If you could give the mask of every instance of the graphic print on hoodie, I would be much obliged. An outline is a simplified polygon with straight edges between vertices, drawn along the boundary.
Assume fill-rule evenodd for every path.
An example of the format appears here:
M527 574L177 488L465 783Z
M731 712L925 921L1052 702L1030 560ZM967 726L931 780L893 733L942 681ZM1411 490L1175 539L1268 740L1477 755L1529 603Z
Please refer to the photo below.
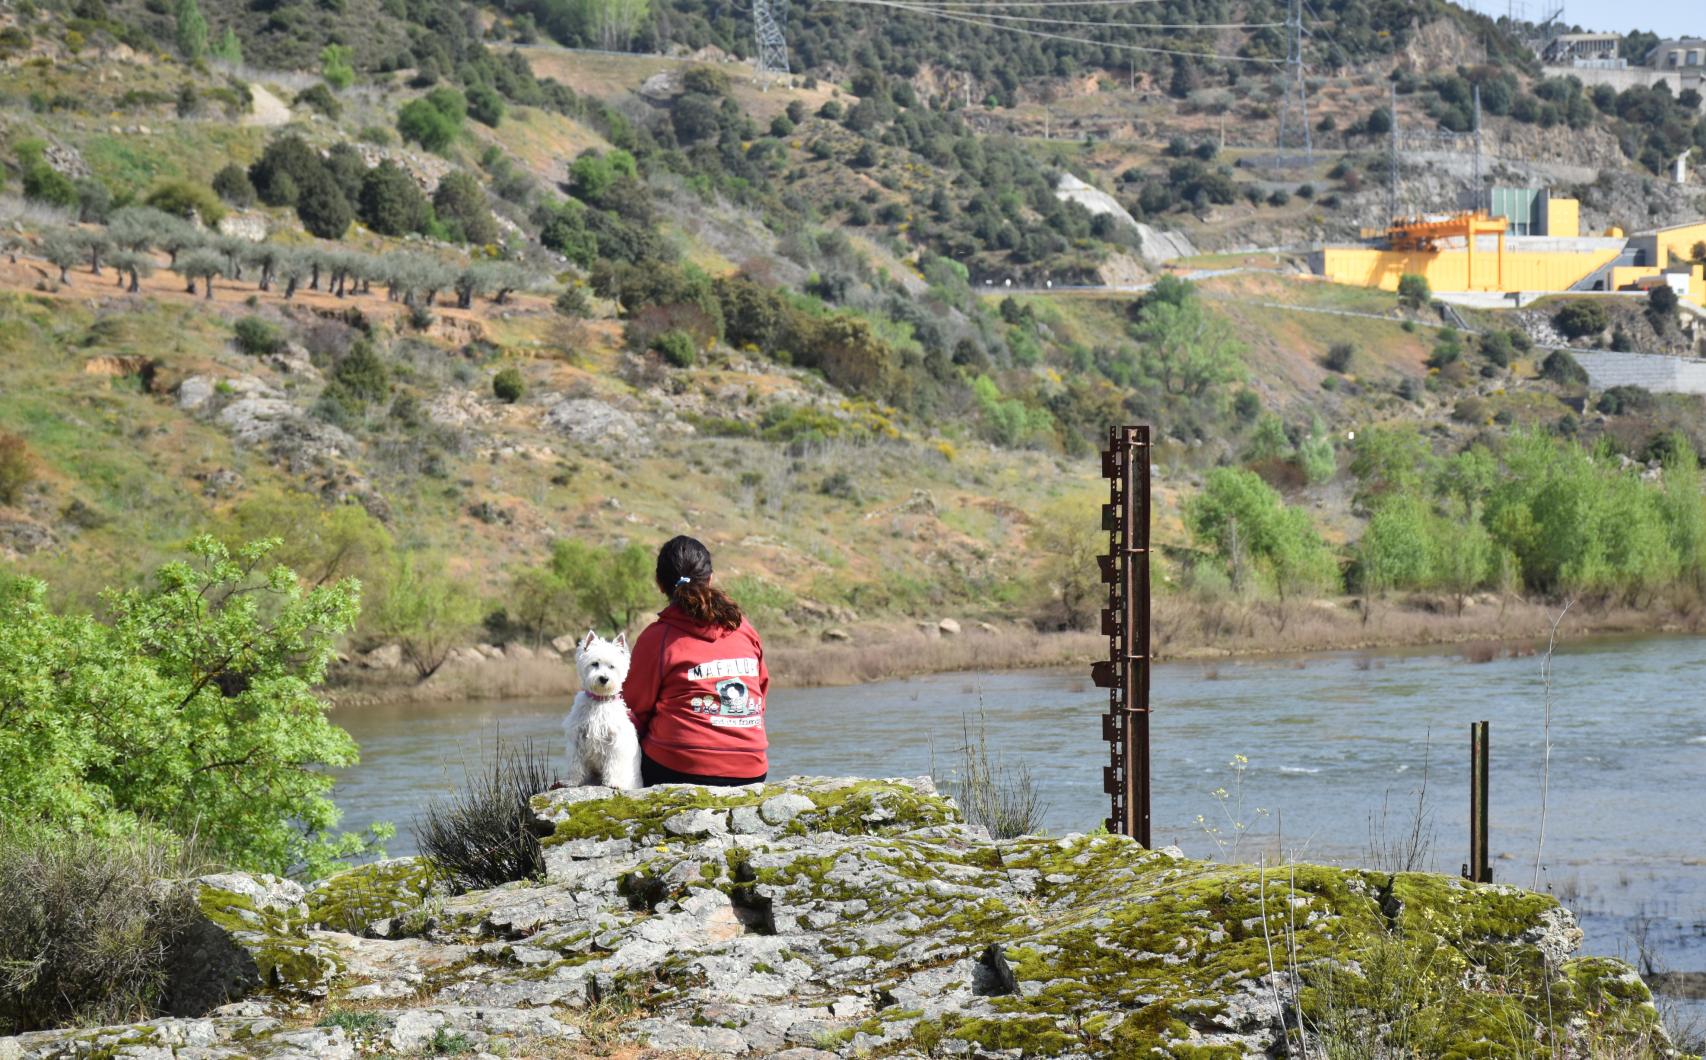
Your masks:
M764 713L769 683L759 636L744 619L736 630L696 622L672 604L637 637L623 694L641 738L642 749L653 762L679 772L733 778L758 777L768 771Z

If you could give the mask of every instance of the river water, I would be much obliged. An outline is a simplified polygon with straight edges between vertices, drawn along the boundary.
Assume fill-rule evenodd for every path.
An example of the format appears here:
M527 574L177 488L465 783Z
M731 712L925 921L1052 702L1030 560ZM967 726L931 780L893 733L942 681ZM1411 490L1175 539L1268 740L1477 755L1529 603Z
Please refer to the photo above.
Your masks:
M1192 856L1285 857L1321 863L1370 864L1371 825L1383 817L1393 839L1408 829L1426 779L1426 821L1434 842L1425 867L1455 873L1467 859L1468 725L1481 718L1491 721L1491 847L1495 880L1529 886L1535 882L1542 781L1544 693L1537 656L1472 663L1456 654L1418 651L1159 665L1153 673L1153 818L1156 844L1177 844ZM1640 936L1663 968L1706 971L1706 638L1651 637L1568 644L1555 657L1548 817L1538 881L1581 915L1588 951L1634 959ZM941 675L847 688L774 690L769 706L772 775L914 776L949 769L981 709L988 748L1008 765L1028 767L1046 805L1042 827L1055 834L1092 829L1108 813L1100 775L1106 755L1098 721L1107 700L1079 671L1020 671ZM559 747L563 703L533 700L352 708L334 716L361 743L363 763L340 774L336 795L350 827L388 819L400 829L391 854L413 852L410 823L425 801L457 784L465 761L477 761L499 731L505 741L533 737ZM1240 849L1230 850L1237 820L1247 824ZM1248 758L1241 779L1231 764L1235 754Z

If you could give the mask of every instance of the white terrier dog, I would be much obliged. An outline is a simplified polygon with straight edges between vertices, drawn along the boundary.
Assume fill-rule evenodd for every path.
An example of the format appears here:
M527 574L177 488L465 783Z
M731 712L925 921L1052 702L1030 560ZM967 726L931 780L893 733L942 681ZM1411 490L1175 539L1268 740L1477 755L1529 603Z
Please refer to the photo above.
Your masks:
M568 786L602 785L624 789L639 789L642 785L638 737L622 695L622 685L628 671L630 655L624 633L612 641L606 641L590 630L577 647L575 661L582 688L563 724L567 743Z

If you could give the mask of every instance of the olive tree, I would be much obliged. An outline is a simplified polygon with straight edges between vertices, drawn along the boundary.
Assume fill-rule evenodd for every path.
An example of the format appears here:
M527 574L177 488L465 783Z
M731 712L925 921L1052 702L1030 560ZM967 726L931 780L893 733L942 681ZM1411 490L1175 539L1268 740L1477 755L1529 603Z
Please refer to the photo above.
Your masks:
M126 287L129 293L138 293L140 289L140 278L151 275L154 270L154 259L148 254L141 251L125 249L114 252L109 259L109 263L119 275L119 284ZM124 282L128 275L128 285Z
M309 262L306 254L295 249L281 248L274 262L272 273L286 285L283 294L284 300L288 301L293 298L302 280L309 273Z
M182 256L171 268L186 280L186 293L196 294L196 279L204 280L204 298L212 299L214 278L223 275L224 259L218 252L207 249L197 249Z
M97 276L101 275L101 261L113 248L113 241L106 232L99 230L79 230L78 239L89 260L91 274Z
M59 283L69 283L69 270L83 260L85 250L75 230L59 229L50 231L43 236L40 243L40 249L42 256L59 270Z

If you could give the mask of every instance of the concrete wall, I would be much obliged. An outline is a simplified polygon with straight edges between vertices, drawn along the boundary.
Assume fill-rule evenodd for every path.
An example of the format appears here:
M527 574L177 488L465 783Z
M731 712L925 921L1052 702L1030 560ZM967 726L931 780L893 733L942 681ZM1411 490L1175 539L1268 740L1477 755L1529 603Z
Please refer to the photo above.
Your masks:
M1639 386L1654 392L1669 393L1706 394L1706 360L1654 354L1611 352L1606 351L1590 352L1572 351L1572 356L1587 372L1592 387L1602 390L1621 385Z
M1706 92L1702 87L1706 80L1706 70L1660 70L1643 67L1632 67L1621 69L1580 68L1565 66L1544 66L1543 71L1548 77L1573 77L1589 88L1599 84L1607 84L1619 92L1638 86L1649 87L1662 81L1668 84L1674 96L1684 89L1693 88Z
M1400 276L1411 272L1426 277L1432 290L1449 292L1501 290L1498 256L1493 246L1481 239L1473 259L1474 277L1469 276L1469 254L1461 248L1431 252L1398 252L1356 247L1327 247L1317 253L1314 264L1319 274L1334 282L1396 290ZM1502 290L1562 291L1617 257L1617 246L1575 251L1505 250Z

